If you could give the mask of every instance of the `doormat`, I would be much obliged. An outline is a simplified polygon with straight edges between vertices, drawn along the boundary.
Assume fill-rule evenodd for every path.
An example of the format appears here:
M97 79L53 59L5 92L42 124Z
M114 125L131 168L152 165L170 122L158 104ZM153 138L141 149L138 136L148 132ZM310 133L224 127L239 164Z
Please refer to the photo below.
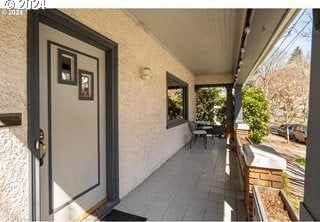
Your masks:
M112 209L109 214L108 214L102 218L102 221L146 221L147 219L148 218L138 216L131 214L123 212L113 209Z

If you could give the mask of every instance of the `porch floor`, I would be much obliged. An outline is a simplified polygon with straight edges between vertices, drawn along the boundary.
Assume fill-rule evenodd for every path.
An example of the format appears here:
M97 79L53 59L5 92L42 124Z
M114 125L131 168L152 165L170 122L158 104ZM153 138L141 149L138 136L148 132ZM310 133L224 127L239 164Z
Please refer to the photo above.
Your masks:
M121 200L120 204L114 208L129 213L145 217L149 220L216 220L220 221L241 220L246 220L245 213L243 193L243 187L239 177L240 173L235 151L226 148L226 144L225 139L211 138L209 136L207 149L205 149L201 141L196 142L190 150L188 145L183 148L157 170L140 185Z

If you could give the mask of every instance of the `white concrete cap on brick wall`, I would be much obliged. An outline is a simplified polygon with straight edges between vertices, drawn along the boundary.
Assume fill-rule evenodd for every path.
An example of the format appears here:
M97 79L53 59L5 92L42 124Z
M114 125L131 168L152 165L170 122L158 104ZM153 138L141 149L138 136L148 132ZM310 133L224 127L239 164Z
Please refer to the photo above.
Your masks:
M248 127L250 126L245 123L235 123L234 128L236 130L249 130L250 128Z
M280 156L280 154L271 147L263 145L259 145L245 144L244 146L243 144L244 158L247 165L247 166L254 167L273 169L283 170L287 168L287 163L285 159Z

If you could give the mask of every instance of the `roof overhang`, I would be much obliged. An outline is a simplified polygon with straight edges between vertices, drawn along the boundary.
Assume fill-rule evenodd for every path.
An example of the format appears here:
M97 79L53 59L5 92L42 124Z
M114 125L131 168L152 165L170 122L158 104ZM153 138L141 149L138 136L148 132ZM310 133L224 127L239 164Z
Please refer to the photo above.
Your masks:
M250 33L247 38L246 50L243 57L243 64L240 68L237 84L243 84L249 76L255 72L258 67L262 62L275 45L278 40L286 30L299 11L298 9L257 9L259 10L254 10L254 14L252 22L252 29Z

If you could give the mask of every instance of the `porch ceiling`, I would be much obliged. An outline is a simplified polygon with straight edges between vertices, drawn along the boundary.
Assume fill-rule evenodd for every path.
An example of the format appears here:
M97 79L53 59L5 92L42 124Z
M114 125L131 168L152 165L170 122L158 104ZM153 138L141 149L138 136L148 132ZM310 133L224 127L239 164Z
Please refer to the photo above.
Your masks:
M137 23L141 25L148 31L163 45L170 51L195 75L227 75L234 74L237 68L243 33L246 21L247 9L130 9L126 11ZM244 64L239 75L239 82L243 82L264 54L273 44L270 45L287 26L289 22L295 14L295 10L279 9L259 9L254 11L251 26L251 32L248 37L246 45L246 52L244 56Z
M139 10L128 10L140 23L145 25L156 38L164 45L190 69L195 74L209 74L213 73L220 74L231 74L235 65L238 52L239 44L242 33L242 29L246 10L239 10L235 9L221 10L216 9L210 10L186 10L182 9L154 10L137 9Z

